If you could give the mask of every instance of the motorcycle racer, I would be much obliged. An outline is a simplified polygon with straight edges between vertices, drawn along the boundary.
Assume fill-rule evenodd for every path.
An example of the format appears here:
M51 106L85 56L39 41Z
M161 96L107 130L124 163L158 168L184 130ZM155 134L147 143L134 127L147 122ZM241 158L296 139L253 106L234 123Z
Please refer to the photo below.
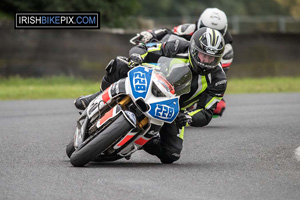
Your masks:
M140 40L144 43L148 43L154 41L168 41L176 39L174 35L187 40L190 40L193 34L197 30L202 27L207 27L215 29L219 31L223 35L225 43L225 47L223 56L221 62L224 71L227 73L231 64L233 60L233 55L234 55L232 46L233 38L228 29L227 17L225 13L221 10L217 8L206 8L200 16L198 20L193 24L184 24L174 27L172 31L168 29L163 29L165 28L160 29L144 31L139 34L141 39ZM217 117L222 115L226 107L225 99L222 99L218 104L213 114ZM193 109L197 107L197 103L194 105L189 108Z
M198 20L193 24L183 24L175 27L171 30L164 28L153 30L143 31L139 33L140 37L140 41L143 43L155 42L160 41L170 41L170 37L174 35L178 36L187 40L190 40L194 32L203 27L208 27L219 31L223 35L225 43L225 48L223 56L221 62L223 68L225 72L227 72L232 62L233 58L233 47L232 49L233 38L228 29L227 15L221 10L217 8L206 8L200 16Z
M133 47L130 51L130 55L139 54L144 62L155 63L159 57L164 56L174 58L179 58L181 53L188 52L188 58L175 59L175 62L180 62L188 64L193 74L192 80L191 91L187 94L181 96L180 101L180 107L182 111L178 116L176 121L171 124L165 124L160 130L160 136L151 140L144 145L143 149L147 152L158 157L162 163L172 163L179 159L183 141L184 130L184 126L190 126L199 127L206 126L211 121L216 104L221 100L225 92L227 84L226 74L221 66L220 62L224 51L225 45L223 37L219 31L209 28L203 27L196 31L191 38L190 42L178 39L174 41L170 41L161 43L151 43L144 45L138 45ZM189 112L188 108L197 102L197 109L196 109Z
M155 63L162 56L174 58L174 62L181 64L185 64L189 66L193 74L192 79L191 91L187 94L180 96L180 107L182 111L177 117L176 121L170 124L165 123L159 130L159 137L156 137L147 142L143 147L145 151L158 157L162 163L172 163L180 158L180 154L182 147L184 132L184 126L190 126L199 127L206 126L211 120L213 116L213 111L218 103L222 98L226 89L227 83L226 75L221 66L220 63L224 50L225 43L222 35L219 31L212 29L203 27L195 32L190 41L178 40L161 43L156 43L134 46L129 52L130 56L129 59L122 57L118 57L110 62L106 68L107 73L103 78L101 89L104 90L113 83L126 76L131 67L143 63ZM84 109L84 104L88 105L91 100L98 94L78 98L75 102L75 106L80 109ZM198 108L189 112L188 108L196 102L198 104ZM188 58L180 55L188 51Z

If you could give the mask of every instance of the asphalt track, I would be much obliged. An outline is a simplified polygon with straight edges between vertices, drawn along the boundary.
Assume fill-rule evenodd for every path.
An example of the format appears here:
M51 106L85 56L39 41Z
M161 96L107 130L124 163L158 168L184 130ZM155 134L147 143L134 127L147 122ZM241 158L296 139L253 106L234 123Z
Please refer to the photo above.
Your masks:
M168 165L161 164L157 158L140 151L133 155L131 159L108 163L92 163L83 168L76 168L71 165L65 153L65 146L72 137L76 119L79 116L70 99L66 100L5 101L0 101L0 195L0 199L23 200L49 200L80 199L84 200L109 199L117 200L132 199L136 200L145 199L220 199L225 200L282 199L296 200L300 199L300 165L295 156L294 150L300 146L300 93L283 93L279 94L261 94L227 95L225 98L227 102L227 109L222 118L215 119L205 128L188 128L185 134L184 147L180 160L174 164Z

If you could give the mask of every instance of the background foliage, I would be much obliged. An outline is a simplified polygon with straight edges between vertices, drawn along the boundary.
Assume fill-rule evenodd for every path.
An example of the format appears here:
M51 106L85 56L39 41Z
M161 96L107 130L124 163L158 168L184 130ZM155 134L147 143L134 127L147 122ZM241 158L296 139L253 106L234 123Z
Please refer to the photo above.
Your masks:
M2 0L0 4L0 16L8 16L13 17L14 12L19 11L33 11L37 12L42 11L101 11L101 27L121 27L136 26L132 17L169 17L198 16L206 7L217 7L224 11L228 16L239 15L257 15L261 16L268 15L280 15L300 17L300 0L267 0L263 1L259 0L213 0L215 1L207 0L161 0L157 1L141 0L83 0L70 0L68 1L56 0Z
M284 7L276 1L281 1L279 0L267 0L263 1L259 0L225 0L217 0L213 1L209 0L204 0L200 1L194 0L162 0L154 4L147 0L141 0L141 4L143 7L148 9L142 9L139 14L149 16L196 16L200 14L205 8L210 7L215 7L219 8L225 12L228 16L237 15L290 15L288 8Z
M72 11L76 12L83 11L100 11L101 15L101 26L112 27L121 27L125 25L129 17L137 13L141 6L138 2L138 0L128 0L124 1L120 0L70 0L68 1L56 0L2 0L0 4L0 12L2 12L2 16L7 14L13 18L14 12L31 11L35 12L56 11Z

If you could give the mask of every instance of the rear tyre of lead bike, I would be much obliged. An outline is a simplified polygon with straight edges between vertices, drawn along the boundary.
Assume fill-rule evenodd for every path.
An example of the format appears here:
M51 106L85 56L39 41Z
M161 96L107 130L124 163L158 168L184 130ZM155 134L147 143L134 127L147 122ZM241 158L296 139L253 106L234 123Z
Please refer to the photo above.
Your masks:
M100 154L113 144L116 140L123 136L134 127L131 123L127 121L127 120L122 113L118 118L114 121L105 129L94 138L86 144L80 148L74 151L71 156L70 159L71 164L76 167L81 167L85 165L94 159Z

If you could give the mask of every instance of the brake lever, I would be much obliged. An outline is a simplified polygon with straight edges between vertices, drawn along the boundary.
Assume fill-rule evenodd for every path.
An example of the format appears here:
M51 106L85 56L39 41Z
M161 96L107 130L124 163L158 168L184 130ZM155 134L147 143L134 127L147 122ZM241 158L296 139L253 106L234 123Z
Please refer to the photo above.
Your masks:
M140 41L143 37L141 34L137 33L138 34L134 37L130 39L130 43L134 45L138 45L140 42Z

